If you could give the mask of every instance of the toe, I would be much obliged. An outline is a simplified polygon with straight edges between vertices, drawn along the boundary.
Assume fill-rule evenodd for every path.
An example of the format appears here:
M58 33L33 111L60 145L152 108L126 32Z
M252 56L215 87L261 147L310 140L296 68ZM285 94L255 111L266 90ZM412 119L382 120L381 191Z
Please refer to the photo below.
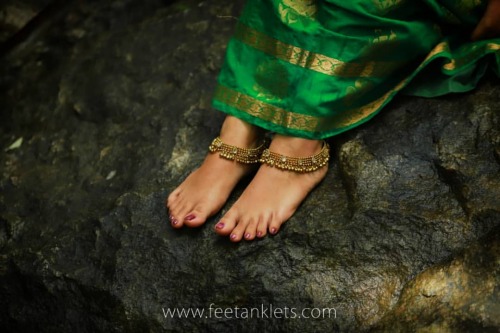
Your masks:
M183 224L179 222L179 220L172 215L170 215L169 218L170 223L173 228L181 228Z
M262 238L267 235L268 226L269 226L272 220L272 216L268 214L266 214L260 218L257 226L256 227L256 237L261 238Z
M226 236L230 234L232 232L236 225L238 218L238 214L235 210L231 210L227 212L215 226L215 229L216 233L222 236Z
M257 233L257 227L259 223L259 220L257 219L252 219L248 224L245 229L243 236L244 239L247 240L253 240L255 237Z
M170 220L173 227L178 228L182 227L184 224L184 220L185 214L182 213L188 211L187 203L186 203L182 201L177 205L172 207L170 211Z
M187 212L184 218L184 224L189 227L198 227L205 223L208 215L203 207L199 206Z
M279 216L279 214L272 214L270 217L269 222L269 226L268 230L271 235L276 235L285 221L287 220L283 219L283 216Z
M277 218L273 218L270 223L268 228L269 232L271 235L275 235L278 233L281 226L283 222L279 219Z
M180 189L178 188L171 193L170 193L165 202L166 206L170 208L171 207L175 204L179 197Z
M243 218L236 222L237 223L235 227L229 236L231 241L236 242L238 242L242 240L245 234L246 229L249 224L251 220L247 218Z
M168 210L169 220L173 227L180 227L179 223L178 212L179 214L179 209L182 205L182 198L180 198L176 195L172 195L175 193L173 191L166 200L166 206Z

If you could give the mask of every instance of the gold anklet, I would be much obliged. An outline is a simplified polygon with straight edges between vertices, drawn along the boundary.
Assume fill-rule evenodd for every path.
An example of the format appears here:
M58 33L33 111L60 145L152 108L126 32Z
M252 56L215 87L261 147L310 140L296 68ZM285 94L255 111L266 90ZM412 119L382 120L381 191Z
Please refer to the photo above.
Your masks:
M251 149L237 147L223 143L219 136L213 140L213 141L209 147L209 151L213 153L219 152L219 156L224 158L246 164L250 164L259 163L262 152L266 149L267 145L267 141L263 140L262 144L255 148L249 148Z
M268 165L274 167L284 170L293 171L301 173L315 171L324 166L328 163L329 159L329 147L327 143L323 140L323 146L320 152L315 155L307 157L302 158L285 156L280 154L275 153L269 150L270 149L265 149L260 160L260 162Z

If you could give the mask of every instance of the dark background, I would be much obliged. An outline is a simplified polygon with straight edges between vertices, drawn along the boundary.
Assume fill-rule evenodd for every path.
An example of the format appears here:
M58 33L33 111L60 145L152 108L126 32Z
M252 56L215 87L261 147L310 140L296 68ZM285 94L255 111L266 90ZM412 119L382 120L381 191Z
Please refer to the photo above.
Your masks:
M474 92L435 99L399 98L369 123L331 140L332 160L327 177L309 197L277 236L249 243L232 244L212 231L217 215L200 229L175 231L168 225L163 199L201 161L224 116L209 107L226 44L231 34L243 1L146 0L84 1L1 1L0 125L0 326L3 332L363 332L429 331L442 332L497 332L499 328L500 114L498 78L490 74ZM221 308L274 306L336 308L338 318L306 319L164 318L162 308L187 307L208 308L211 303ZM226 210L242 191L243 183L230 198Z

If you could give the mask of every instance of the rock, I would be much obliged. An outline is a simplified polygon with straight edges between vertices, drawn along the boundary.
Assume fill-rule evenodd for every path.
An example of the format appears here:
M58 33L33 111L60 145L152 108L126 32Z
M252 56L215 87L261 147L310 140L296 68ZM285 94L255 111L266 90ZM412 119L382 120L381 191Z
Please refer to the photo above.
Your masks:
M167 194L201 162L212 139L217 134L223 115L209 108L217 73L242 2L225 0L214 2L190 0L178 2L116 0L112 2L76 2L43 33L27 45L6 55L0 68L0 139L2 143L0 159L0 325L8 331L189 332L391 331L406 328L459 332L459 327L499 329L492 312L498 304L498 292L491 294L493 284L498 285L498 270L489 270L498 258L498 230L500 219L500 139L498 87L496 78L490 77L473 93L430 100L401 97L370 122L332 140L332 161L328 175L276 237L234 245L211 230L220 213L200 229L175 231L169 226L163 202ZM165 318L175 308L199 308L209 312L208 318ZM280 318L292 310L326 308L324 319ZM236 309L264 309L266 318L236 318ZM244 188L244 183L236 189L223 211L228 209ZM17 149L4 151L21 136L24 142ZM467 323L456 319L470 309ZM473 267L488 275L474 276ZM437 284L444 276L450 284ZM424 289L429 299L419 296Z
M466 249L463 254L456 256L451 262L430 267L420 274L405 287L401 295L397 306L386 315L387 320L383 320L371 331L393 332L497 332L500 325L500 305L498 301L500 296L498 288L500 284L500 249L499 245L500 229L496 228L481 243L477 243Z
M38 1L28 0L3 0L0 9L0 42L5 42L7 39L20 30L49 4L49 0L36 0Z

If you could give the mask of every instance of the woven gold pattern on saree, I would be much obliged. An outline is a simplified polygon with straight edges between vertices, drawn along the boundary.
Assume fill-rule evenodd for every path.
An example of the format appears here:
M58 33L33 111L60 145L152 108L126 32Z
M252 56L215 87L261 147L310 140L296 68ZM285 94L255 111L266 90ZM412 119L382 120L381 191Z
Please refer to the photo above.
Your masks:
M378 112L392 96L405 87L412 77L411 76L404 79L383 95L377 99L361 107L356 107L339 112L330 116L321 117L295 113L273 105L266 103L251 96L234 90L228 87L222 85L218 85L214 98L219 101L235 109L246 113L250 115L282 127L297 130L314 133L329 131L334 131L354 125ZM448 53L450 48L447 42L441 42L433 48L419 66L414 73L417 73L442 53ZM469 55L464 56L466 57L454 59L453 61L446 63L443 67L448 69L461 64L465 64ZM500 44L489 43L484 46L489 50L500 50Z
M249 46L279 59L298 66L324 74L332 76L345 77L384 77L388 75L402 64L399 62L377 62L373 61L361 62L345 62L341 60L321 54L309 51L299 47L285 43L253 29L239 22L236 28L234 37Z
M278 5L278 10L280 17L282 21L288 24L293 24L297 22L302 19L308 20L312 20L315 18L317 11L317 7L316 0L282 0Z
M471 63L476 59L480 57L486 53L500 50L500 44L492 43L488 43L483 45L474 47L469 50L466 55L460 58L453 59L442 67L446 70L453 71L461 68Z

